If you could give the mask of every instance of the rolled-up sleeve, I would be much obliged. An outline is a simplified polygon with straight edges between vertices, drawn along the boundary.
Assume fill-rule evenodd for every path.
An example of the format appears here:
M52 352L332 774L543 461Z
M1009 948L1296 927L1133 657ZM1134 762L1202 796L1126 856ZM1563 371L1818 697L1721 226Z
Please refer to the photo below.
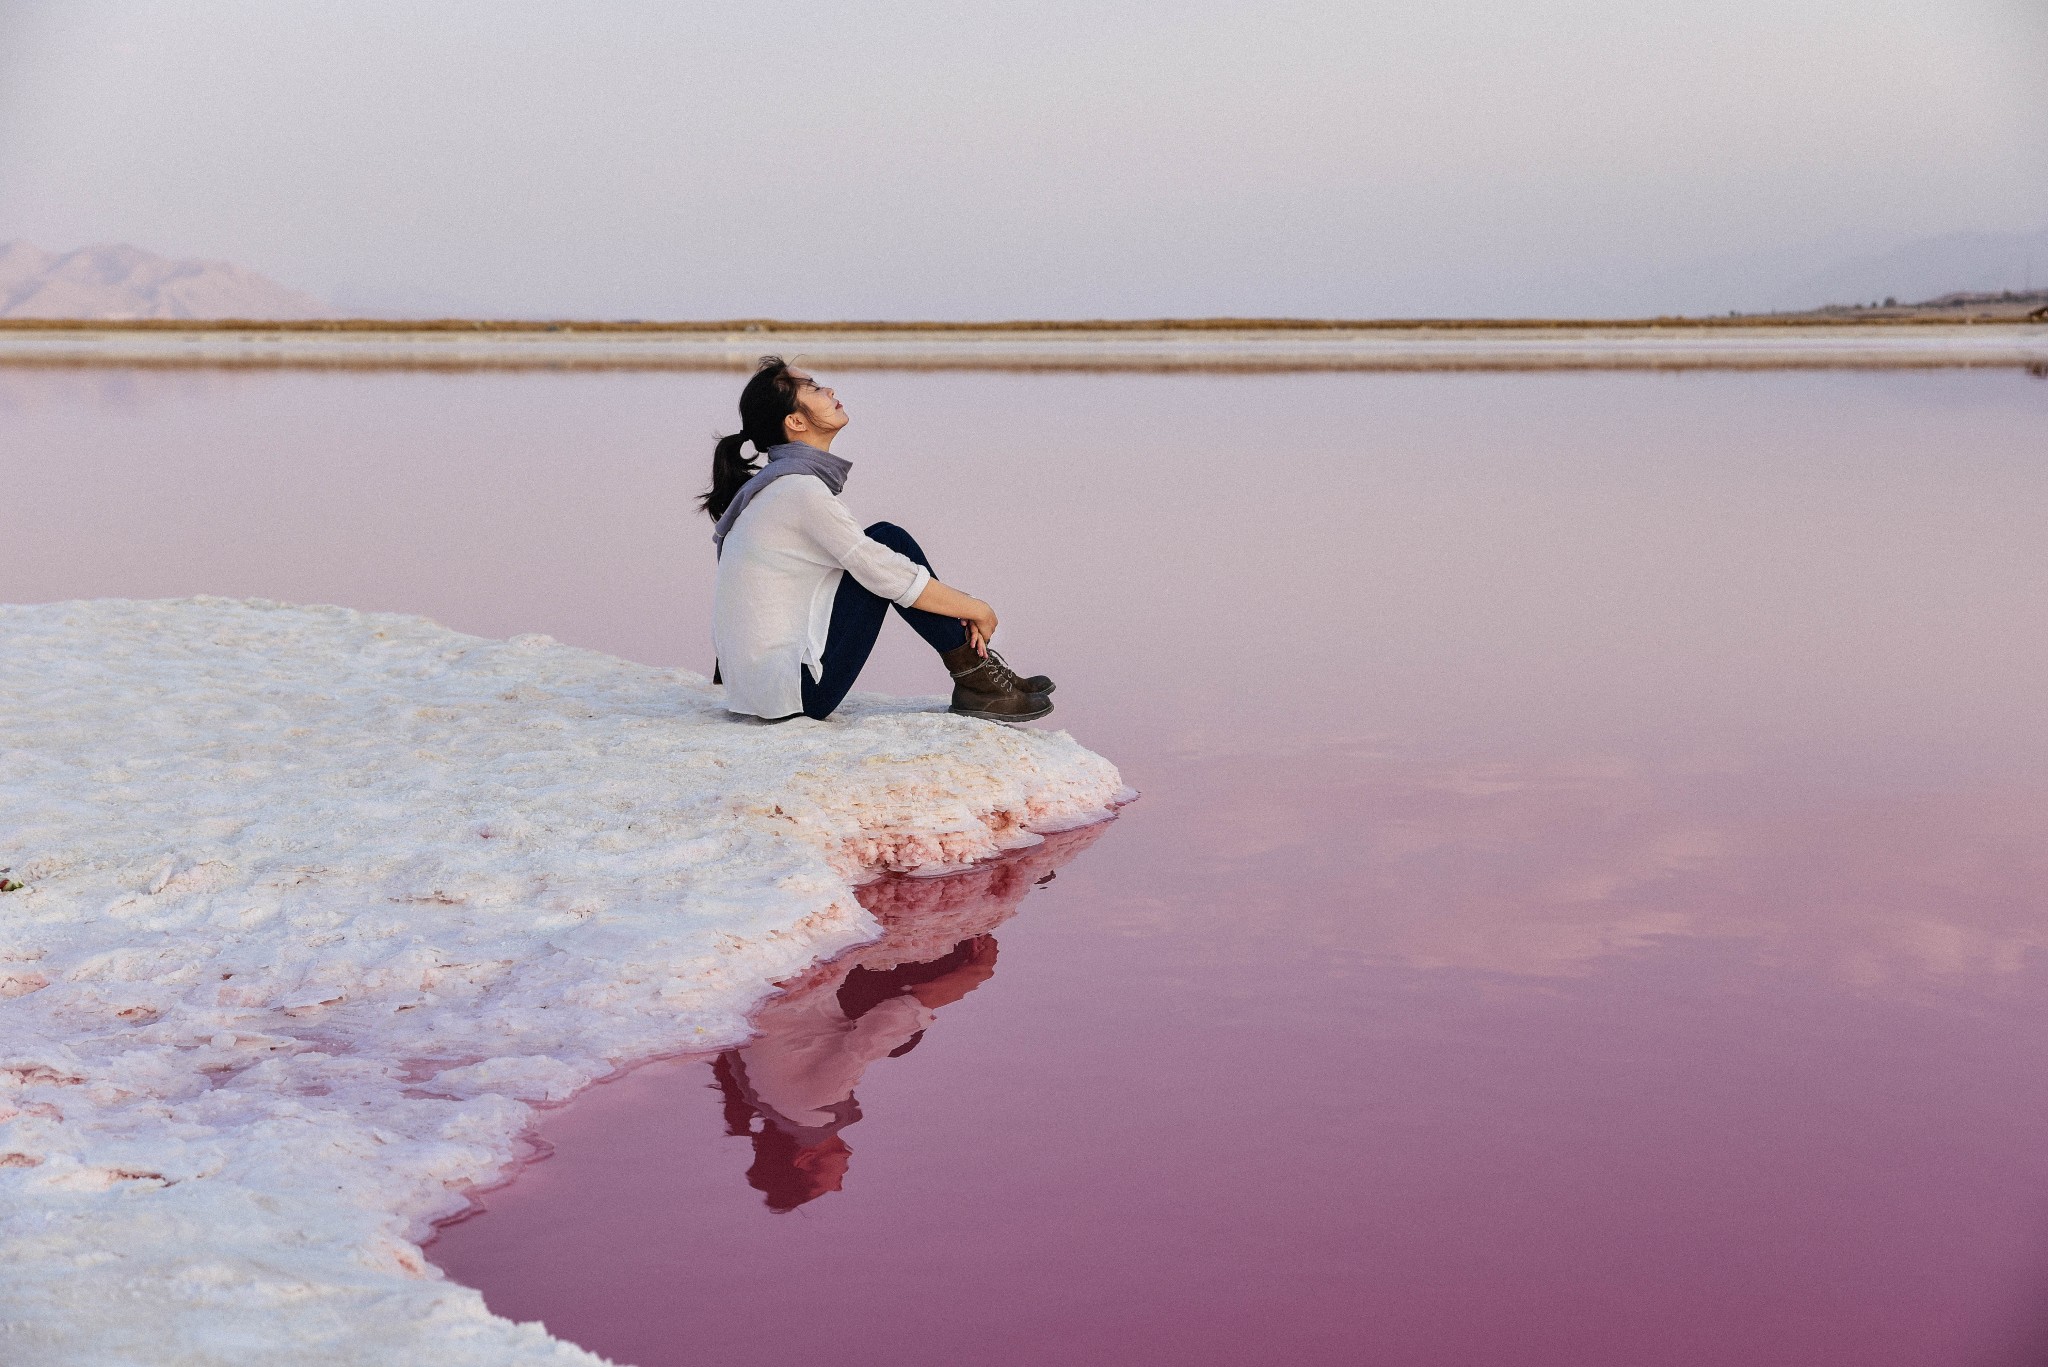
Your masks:
M892 600L897 605L906 608L914 607L933 577L927 568L912 562L915 570L915 575L909 588ZM899 553L889 552L902 558Z
M819 547L865 588L903 607L912 607L932 578L930 571L908 557L866 536L847 509L820 481L808 479L802 482L810 486L803 494L803 522L806 530Z

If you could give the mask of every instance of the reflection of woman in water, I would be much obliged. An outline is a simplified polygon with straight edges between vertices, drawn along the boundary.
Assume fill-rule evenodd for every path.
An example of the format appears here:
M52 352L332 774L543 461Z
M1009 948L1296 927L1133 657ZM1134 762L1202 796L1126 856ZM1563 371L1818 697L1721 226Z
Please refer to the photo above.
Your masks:
M786 1211L840 1187L852 1152L838 1131L862 1117L852 1089L868 1065L883 1057L901 1057L916 1047L938 1008L960 999L993 974L998 949L994 936L982 935L963 941L941 959L883 970L855 966L835 992L816 992L789 1003L792 1009L761 1020L765 1033L746 1047L719 1056L713 1071L724 1097L728 1134L753 1136L756 1159L746 1175L772 1210Z
M940 1008L961 999L994 974L998 946L990 930L1013 914L1023 895L1100 836L1102 825L1051 835L1038 847L941 879L889 878L858 889L861 902L884 924L884 938L815 971L766 1004L756 1015L757 1038L717 1058L712 1071L723 1098L728 1135L752 1137L755 1156L746 1178L776 1212L785 1212L841 1187L852 1153L840 1132L862 1117L853 1090L867 1067L884 1057L900 1057L915 1049Z

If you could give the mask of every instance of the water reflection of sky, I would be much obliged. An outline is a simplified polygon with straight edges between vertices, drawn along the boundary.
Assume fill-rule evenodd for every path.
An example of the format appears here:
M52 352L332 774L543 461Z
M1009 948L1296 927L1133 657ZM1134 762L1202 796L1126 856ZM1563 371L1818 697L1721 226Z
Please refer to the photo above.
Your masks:
M1292 914L1343 921L1341 937L1372 962L1535 976L1586 975L1608 959L1669 939L1731 940L1760 964L1797 968L1868 989L1908 993L1937 985L1993 992L2028 968L2030 952L2048 946L2048 788L2013 784L1954 791L1815 792L1733 768L1662 768L1620 759L1564 761L1414 761L1372 754L1312 752L1285 756L1187 761L1181 779L1213 798L1188 813L1188 842L1208 852L1230 890L1297 889L1320 878L1336 894L1327 905L1293 903ZM1315 802L1289 800L1307 789Z

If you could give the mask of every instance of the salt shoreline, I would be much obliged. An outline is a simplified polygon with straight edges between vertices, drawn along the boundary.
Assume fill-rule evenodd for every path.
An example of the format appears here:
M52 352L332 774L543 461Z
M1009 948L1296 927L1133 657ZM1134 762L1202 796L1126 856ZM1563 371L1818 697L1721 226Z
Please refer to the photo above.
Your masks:
M702 680L528 637L485 642L412 618L250 601L202 599L0 607L0 860L25 887L0 896L0 1208L10 1229L0 1343L20 1363L174 1360L196 1363L596 1363L592 1354L489 1315L477 1293L436 1278L418 1252L434 1226L516 1161L535 1110L641 1059L737 1044L752 1008L780 982L877 933L851 889L874 870L964 865L1110 808L1125 795L1115 768L1060 733L1012 730L874 697L857 699L843 721L769 728L732 721Z
M1249 371L1905 369L2048 366L2048 325L1986 321L1976 324L1781 326L1714 325L1273 330L873 331L736 330L715 332L441 331L140 330L73 328L0 332L0 366L332 369L744 371L765 351L801 356L812 366L836 369L1078 371Z

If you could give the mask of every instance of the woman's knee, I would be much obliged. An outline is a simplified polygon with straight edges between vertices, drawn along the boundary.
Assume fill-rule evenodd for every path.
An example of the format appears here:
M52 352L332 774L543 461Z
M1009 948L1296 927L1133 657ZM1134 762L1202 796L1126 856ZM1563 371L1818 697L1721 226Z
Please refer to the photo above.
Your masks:
M906 531L895 524L887 522L878 522L867 527L864 534L890 548L915 559L922 560L922 552L914 538Z

